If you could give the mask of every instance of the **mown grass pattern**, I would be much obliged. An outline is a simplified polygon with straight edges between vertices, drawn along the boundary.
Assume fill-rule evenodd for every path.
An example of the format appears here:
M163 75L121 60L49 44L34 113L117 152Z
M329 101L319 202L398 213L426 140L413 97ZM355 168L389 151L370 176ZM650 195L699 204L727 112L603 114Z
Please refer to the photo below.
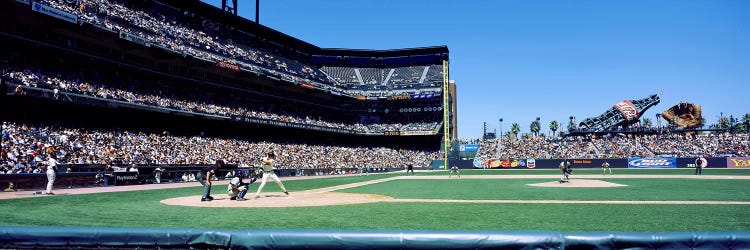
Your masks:
M548 230L573 231L750 231L750 205L616 205L594 204L481 204L459 203L391 203L385 202L366 204L294 208L209 208L170 206L159 203L162 199L200 194L201 187L79 195L63 195L23 199L1 200L0 225L69 226L244 229L323 229L342 230L365 229L394 230ZM637 179L611 179L617 183L628 184L630 188L598 189L543 189L525 186L526 182L544 181L537 179L515 180L449 180L399 180L348 189L347 192L359 192L386 193L395 197L468 199L509 199L515 197L526 199L569 199L652 200L748 200L750 196L744 189L749 181L737 180ZM305 190L396 176L404 174L388 174L325 179L289 180L283 181L292 193ZM462 171L462 174L506 174L513 171ZM279 192L277 186L269 182L264 191ZM222 193L226 187L217 184L213 193ZM448 172L418 173L447 176ZM541 174L550 174L545 171L537 171ZM530 174L536 171L522 171Z

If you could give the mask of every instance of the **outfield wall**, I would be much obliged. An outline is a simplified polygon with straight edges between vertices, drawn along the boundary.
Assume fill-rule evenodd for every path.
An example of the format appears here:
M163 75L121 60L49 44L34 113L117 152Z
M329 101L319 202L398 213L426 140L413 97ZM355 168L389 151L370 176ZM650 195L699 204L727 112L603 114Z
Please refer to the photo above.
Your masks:
M696 158L657 157L653 158L646 158L632 157L634 158L586 159L567 159L573 163L573 169L600 168L605 161L609 163L612 168L691 168L695 162ZM492 169L558 169L560 162L566 159L509 159L507 160L496 160L490 164ZM745 159L741 157L714 157L710 158L706 158L708 168L727 168L729 162L733 159ZM477 163L470 160L457 160L449 163L463 169L468 169L477 168Z
M13 182L18 190L42 190L46 188L47 181L47 177L45 173L40 173L32 174L0 174L0 184L4 189L9 182ZM155 177L153 173L154 166L149 167L139 167L139 173L133 172L112 172L113 176L109 177L107 183L111 186L115 186L149 184L155 183ZM61 172L57 174L53 189L59 189L89 187L95 186L96 176L97 172L73 172L69 173ZM358 168L320 168L316 169L279 169L274 171L281 177L298 176L313 176L337 174L349 174L358 173ZM181 175L186 172L196 174L202 166L192 165L190 166L163 166L166 170L161 176L161 183L167 183L182 182ZM223 168L217 172L217 177L222 178L226 178L228 172L237 171L253 172L255 168L239 168L233 166L230 168ZM401 168L368 168L366 173L380 173L398 171L404 170ZM58 169L66 169L69 165L61 165ZM89 169L78 167L77 170L84 171Z
M342 231L306 230L244 230L121 228L47 227L5 227L0 230L0 248L34 248L57 249L92 248L127 249L142 248L150 249L155 248L264 249L460 249L648 249L750 249L750 232L678 232L656 233L602 232L584 232L568 233L553 231Z

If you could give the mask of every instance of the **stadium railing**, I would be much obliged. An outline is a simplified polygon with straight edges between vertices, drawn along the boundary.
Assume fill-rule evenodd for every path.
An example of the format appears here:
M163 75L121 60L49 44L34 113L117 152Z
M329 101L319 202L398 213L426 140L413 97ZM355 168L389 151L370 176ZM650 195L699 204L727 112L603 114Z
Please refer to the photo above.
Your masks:
M86 248L130 249L137 248L199 248L222 249L429 249L745 249L750 248L750 232L666 232L662 233L640 232L583 232L569 233L554 231L379 231L309 230L242 230L194 229L118 228L88 227L29 227L11 226L0 229L0 248L34 248L57 249Z

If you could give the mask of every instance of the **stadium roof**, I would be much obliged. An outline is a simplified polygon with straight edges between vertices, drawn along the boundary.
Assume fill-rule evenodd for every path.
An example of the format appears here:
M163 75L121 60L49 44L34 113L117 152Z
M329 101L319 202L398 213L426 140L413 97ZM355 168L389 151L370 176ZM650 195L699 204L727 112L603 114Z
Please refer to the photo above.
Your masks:
M407 48L383 50L356 49L336 48L326 48L320 49L319 53L315 53L318 55L325 55L348 56L362 56L385 57L390 57L414 55L439 54L445 53L449 53L448 47L443 45L444 46L436 46L412 48Z

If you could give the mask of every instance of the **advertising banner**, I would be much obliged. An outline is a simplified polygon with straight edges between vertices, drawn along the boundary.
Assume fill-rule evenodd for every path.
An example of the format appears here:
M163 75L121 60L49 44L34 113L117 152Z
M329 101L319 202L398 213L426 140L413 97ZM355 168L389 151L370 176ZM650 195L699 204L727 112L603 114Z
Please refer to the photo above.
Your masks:
M395 95L393 96L388 96L387 99L390 100L409 100L413 98L409 95Z
M526 167L527 164L525 159L512 159L510 165L511 168L522 167Z
M78 23L78 16L75 15L43 4L41 4L38 2L33 2L32 6L32 10L38 12L57 18L66 21L76 24Z
M639 117L638 111L635 105L633 104L628 100L624 100L614 105L614 109L615 108L621 112L623 116L625 121L628 122L636 121Z
M667 158L628 158L628 168L677 168L676 157L669 157Z
M433 131L402 131L399 133L403 136L420 135L432 135L437 134Z
M300 82L299 85L300 87L308 89L314 89L314 86L312 84L304 82Z
M511 161L509 160L503 160L500 165L502 166L500 167L506 168L510 168L511 164Z
M535 159L534 159L531 158L526 160L527 164L526 167L530 169L532 169L536 167L536 163Z
M459 148L459 151L463 152L466 151L470 152L474 152L478 151L479 145L477 144L461 144Z
M489 161L488 166L490 166L492 168L497 168L501 166L501 161L496 159L493 159Z
M237 72L239 72L241 69L239 65L228 62L217 60L216 65L217 67L226 69L231 70Z
M114 185L120 186L123 185L130 185L139 184L139 182L137 172L114 172Z
M139 36L124 32L121 31L119 34L119 37L126 40L142 45L148 47L150 47L150 42L144 38L143 38Z
M730 157L726 159L727 163L727 168L739 168L750 169L750 157Z
M430 98L434 97L434 94L413 94L412 96L411 94L411 99L423 99Z

